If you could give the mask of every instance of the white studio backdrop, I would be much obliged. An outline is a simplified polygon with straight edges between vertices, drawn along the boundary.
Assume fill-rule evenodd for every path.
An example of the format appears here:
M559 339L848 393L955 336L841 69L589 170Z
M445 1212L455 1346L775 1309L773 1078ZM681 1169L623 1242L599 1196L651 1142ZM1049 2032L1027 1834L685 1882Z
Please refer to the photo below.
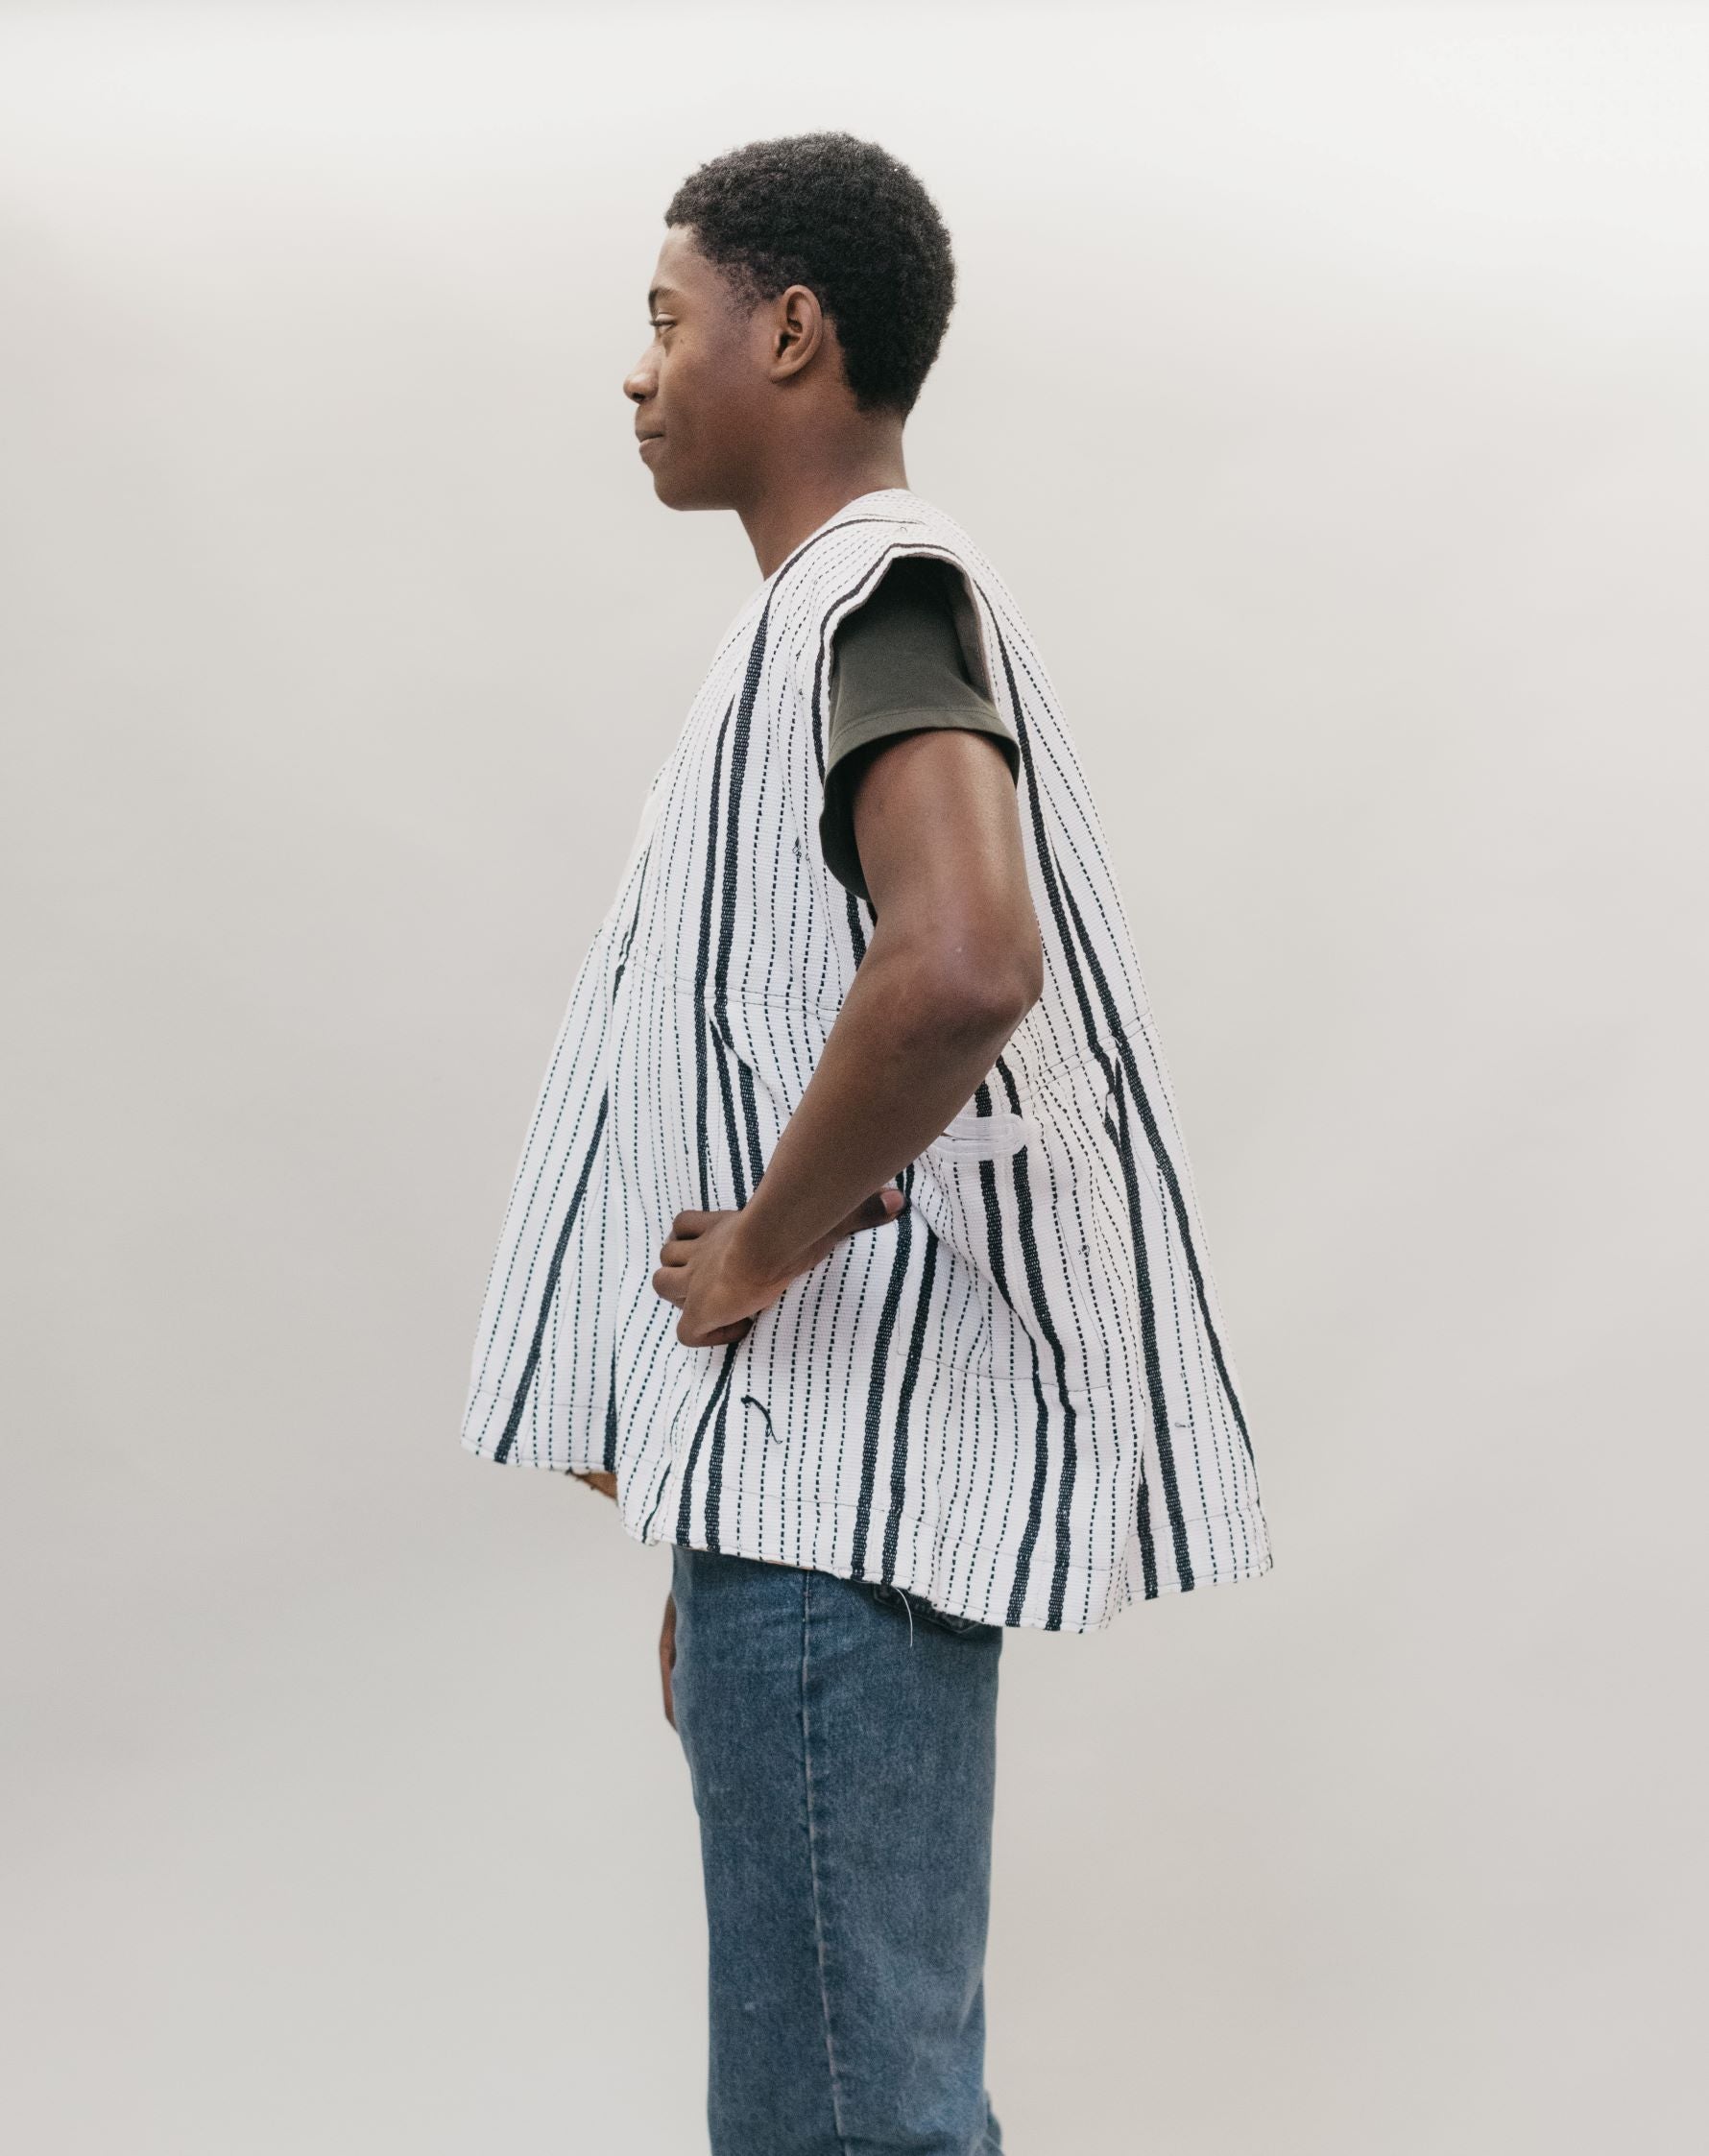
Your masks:
M933 188L956 240L962 299L910 433L909 474L993 555L1043 644L1101 803L1183 1110L1277 1553L1265 1581L1143 1606L1096 1638L1007 1637L989 1982L991 2090L1014 2155L1566 2156L1700 2138L1701 1726L1702 901L1709 18L1701 7L1184 7L11 8L0 12L7 1103L7 2143L40 2156L455 2156L495 2148L672 2156L703 2146L705 1948L693 1809L654 1662L668 1571L590 1490L469 1459L456 1433L480 1296L523 1122L577 963L714 639L758 575L734 519L670 516L636 466L622 396L667 196L694 163L751 136L838 125L884 141Z

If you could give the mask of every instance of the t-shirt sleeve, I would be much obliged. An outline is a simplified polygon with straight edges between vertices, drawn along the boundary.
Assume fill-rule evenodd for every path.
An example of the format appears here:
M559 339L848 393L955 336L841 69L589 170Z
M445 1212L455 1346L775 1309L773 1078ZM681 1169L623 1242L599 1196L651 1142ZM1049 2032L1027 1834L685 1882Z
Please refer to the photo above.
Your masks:
M893 563L865 602L836 627L830 659L825 783L819 828L825 860L839 882L871 903L853 831L853 801L858 775L879 746L900 735L929 728L953 727L988 732L998 740L1017 783L1022 754L1017 739L970 672L956 620L958 572L948 563L927 556L903 556Z

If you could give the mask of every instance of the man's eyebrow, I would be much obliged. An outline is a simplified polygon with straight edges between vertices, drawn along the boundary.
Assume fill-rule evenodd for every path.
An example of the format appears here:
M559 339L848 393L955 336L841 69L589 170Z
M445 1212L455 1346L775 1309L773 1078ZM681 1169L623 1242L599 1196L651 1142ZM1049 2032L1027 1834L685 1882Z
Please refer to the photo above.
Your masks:
M679 297L675 289L664 285L659 285L650 289L646 299L649 313L655 311L658 301L662 298L674 299Z

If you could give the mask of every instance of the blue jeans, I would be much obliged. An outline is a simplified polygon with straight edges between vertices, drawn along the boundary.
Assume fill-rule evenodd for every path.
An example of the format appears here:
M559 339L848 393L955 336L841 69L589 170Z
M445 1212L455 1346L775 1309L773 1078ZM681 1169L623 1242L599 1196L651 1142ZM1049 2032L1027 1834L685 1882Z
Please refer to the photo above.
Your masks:
M709 1932L709 2123L712 2156L1001 2156L1002 2138L984 2085L984 1993L1000 1627L937 1612L899 1589L675 1544L671 1562L676 1630L671 1699L699 1818Z

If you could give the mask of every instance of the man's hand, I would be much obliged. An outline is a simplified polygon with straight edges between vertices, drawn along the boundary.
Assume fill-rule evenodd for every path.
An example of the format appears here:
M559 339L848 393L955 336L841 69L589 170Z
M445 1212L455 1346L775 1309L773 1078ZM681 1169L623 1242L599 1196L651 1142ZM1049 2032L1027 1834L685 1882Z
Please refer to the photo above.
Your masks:
M676 1608L673 1594L668 1594L659 1647L659 1652L665 1718L674 1730L675 1724L672 1680L675 1659Z
M603 1494L614 1501L617 1496L615 1475L605 1471L569 1471L574 1478L590 1483Z
M755 1315L778 1299L792 1280L824 1258L845 1235L889 1223L908 1201L898 1186L889 1185L865 1199L783 1271L767 1273L753 1268L740 1210L685 1210L674 1217L670 1238L661 1247L661 1265L651 1279L657 1293L683 1309L676 1335L685 1345L717 1345L741 1339L750 1329Z

